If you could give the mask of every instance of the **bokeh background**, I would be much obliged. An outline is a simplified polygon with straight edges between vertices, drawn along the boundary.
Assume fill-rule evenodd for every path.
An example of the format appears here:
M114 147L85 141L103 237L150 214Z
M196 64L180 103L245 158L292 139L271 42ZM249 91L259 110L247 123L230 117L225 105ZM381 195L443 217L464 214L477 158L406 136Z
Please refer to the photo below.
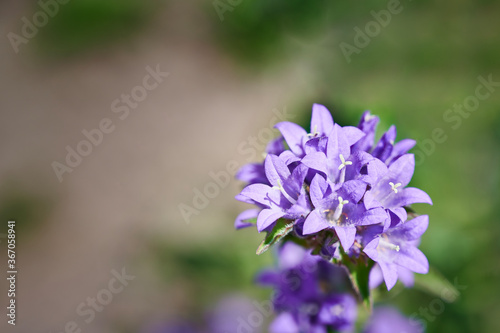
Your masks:
M270 291L252 285L254 274L274 261L271 253L257 257L254 252L262 237L253 230L233 231L234 217L245 207L233 199L243 184L233 180L186 222L179 210L179 204L191 205L196 192L213 181L209 173L224 171L231 160L241 165L250 159L240 148L267 128L277 110L307 127L312 103L326 104L340 125L355 124L366 108L381 117L381 131L396 123L399 139L410 137L418 141L419 162L412 184L426 190L434 200L433 207L415 206L418 211L430 215L430 226L420 246L441 277L460 287L460 296L433 316L421 315L443 290L421 279L414 290L396 289L388 294L378 290L379 302L398 305L404 313L425 320L428 332L497 332L500 328L500 218L500 86L454 129L443 117L446 111L475 93L479 76L500 82L500 3L490 0L400 1L399 12L347 61L340 47L341 43L355 44L356 31L375 19L371 11L388 10L388 1L347 2L290 0L219 1L73 0L58 5L58 10L28 38L13 48L9 32L22 36L23 26L43 9L37 1L5 0L0 2L0 154L0 241L2 269L6 267L6 225L9 218L17 220L18 316L15 328L6 324L5 315L0 324L2 332L64 332L66 323L75 321L83 332L150 332L155 327L185 322L203 327L221 299L262 301L270 298ZM51 164L65 161L68 146L75 148L84 137L81 131L95 129L103 118L110 118L115 127L60 183ZM113 270L123 270L136 277L88 324L75 312L79 305L108 286ZM123 121L112 109L113 101L142 83L148 66L170 73ZM436 127L446 134L445 142L429 143ZM1 283L0 307L7 306L5 279ZM261 146L254 160L260 160Z

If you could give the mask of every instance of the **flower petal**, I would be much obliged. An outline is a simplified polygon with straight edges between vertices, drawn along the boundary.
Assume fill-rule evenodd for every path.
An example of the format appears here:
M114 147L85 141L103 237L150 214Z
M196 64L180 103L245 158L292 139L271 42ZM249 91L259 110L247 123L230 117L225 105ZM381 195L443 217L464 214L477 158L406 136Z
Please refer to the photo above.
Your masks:
M375 133L378 124L380 120L378 116L371 115L369 111L365 111L362 116L359 124L358 128L362 130L366 135L357 142L353 148L356 150L366 151L367 152L371 150L374 144Z
M248 198L254 200L254 201L266 206L270 206L270 203L268 193L273 189L269 186L264 184L251 184L243 189L238 197L243 196ZM238 199L242 202L243 200Z
M393 145L396 137L396 126L391 126L387 132L385 132L374 149L372 155L377 158L384 162L390 157L393 149Z
M269 333L299 333L300 331L299 327L291 313L283 312L276 317L273 321L269 327Z
M328 174L328 171L327 158L325 154L321 152L314 152L310 154L308 154L302 159L301 163L312 169L323 172L323 173Z
M268 227L280 218L284 216L285 212L277 210L271 209L263 209L259 214L257 220L257 230L260 232L267 228Z
M389 264L384 262L379 262L386 285L388 290L390 290L393 288L397 281L398 276L397 271L397 266L393 264Z
M379 237L375 238L366 245L363 250L371 259L377 262L378 262L378 252L377 248L379 243Z
M316 208L319 208L327 191L329 186L327 182L321 175L317 174L316 174L313 179L310 186L310 194L311 200L313 204Z
M352 126L343 126L342 129L343 134L345 137L348 145L351 146L353 145L361 139L366 135L364 132L357 128Z
M389 237L395 237L407 241L411 241L419 239L425 232L428 228L429 220L427 215L422 215L408 221L398 225L398 226L388 232Z
M408 247L402 247L398 253L396 257L394 262L399 265L408 269L414 272L422 274L427 274L429 269L429 264L427 259L421 251L415 247L410 246Z
M328 159L332 161L334 167L338 167L341 163L340 155L342 154L346 160L350 155L350 147L347 141L342 132L342 128L337 124L335 124L333 129L328 138L327 153Z
M411 188L405 188L401 190L395 195L391 199L387 204L388 207L399 207L408 206L415 203L426 203L432 205L432 201L428 194L421 190L417 188L409 187Z
M264 162L265 170L266 175L270 183L274 186L279 186L279 182L282 185L289 176L290 176L290 172L287 166L284 161L277 156L272 154L268 154Z
M330 227L330 225L319 213L318 209L315 209L308 215L304 223L303 232L304 235L309 235L328 228Z
M410 288L414 286L415 279L414 278L414 273L410 270L401 266L398 266L397 269L398 275L398 279L402 282L405 287Z
M379 265L375 264L371 270L369 274L369 285L370 289L373 289L377 287L384 281L382 271Z
M390 178L387 182L391 181L396 184L397 183L401 183L402 188L406 187L409 183L413 175L415 166L415 160L413 154L405 154L396 160L389 168Z
M255 224L247 222L244 221L247 220L252 219L257 217L260 211L260 209L250 209L244 211L238 215L235 221L234 225L237 230L255 225Z
M296 156L293 152L289 150L286 150L280 154L279 157L284 161L286 165L290 165L292 163L300 161L300 158Z
M333 129L334 125L333 117L328 109L324 105L314 103L312 108L311 127L311 131L310 133L314 134L315 130L321 134L328 136Z
M354 226L350 227L351 226L347 227L335 226L334 228L341 244L345 252L347 252L351 247L354 243L356 233L356 229Z
M307 137L307 132L300 126L296 124L289 122L280 122L274 126L280 131L291 150L298 156L303 156L304 152L302 146L304 137Z

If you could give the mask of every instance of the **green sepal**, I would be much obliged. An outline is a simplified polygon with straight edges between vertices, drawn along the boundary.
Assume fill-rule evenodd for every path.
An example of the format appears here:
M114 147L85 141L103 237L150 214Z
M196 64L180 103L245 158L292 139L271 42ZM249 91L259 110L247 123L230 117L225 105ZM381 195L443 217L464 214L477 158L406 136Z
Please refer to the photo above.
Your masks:
M293 222L289 220L279 219L276 223L272 230L268 232L265 238L257 249L256 254L259 255L267 251L269 248L289 234L293 229Z

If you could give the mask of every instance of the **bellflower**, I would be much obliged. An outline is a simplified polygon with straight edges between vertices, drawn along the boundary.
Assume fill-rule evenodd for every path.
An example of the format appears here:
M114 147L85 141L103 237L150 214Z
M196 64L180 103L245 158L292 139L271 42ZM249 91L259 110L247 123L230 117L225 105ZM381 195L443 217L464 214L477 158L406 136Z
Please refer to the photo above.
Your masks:
M290 172L286 164L276 155L269 154L264 161L266 177L272 186L264 184L252 184L244 188L237 199L245 202L249 199L263 206L264 207L257 216L257 228L259 232L267 228L281 218L296 219L300 217L300 213L307 213L307 207L297 208L297 205L304 203L304 200L299 201L300 194L305 195L302 191L302 185L308 169L302 165Z
M405 221L407 217L406 210L402 207L417 203L425 203L432 204L430 197L423 191L417 188L410 187L406 188L413 175L415 166L414 155L410 154L405 154L399 158L387 168L383 163L374 163L380 176L378 180L364 196L364 201L366 209L377 207L382 207L399 218L399 221Z
M363 251L381 267L384 280L389 290L394 286L398 278L398 266L402 267L417 273L424 274L428 273L429 265L426 257L417 247L421 236L426 230L428 226L428 216L422 215L401 224L381 234L375 238L365 246Z

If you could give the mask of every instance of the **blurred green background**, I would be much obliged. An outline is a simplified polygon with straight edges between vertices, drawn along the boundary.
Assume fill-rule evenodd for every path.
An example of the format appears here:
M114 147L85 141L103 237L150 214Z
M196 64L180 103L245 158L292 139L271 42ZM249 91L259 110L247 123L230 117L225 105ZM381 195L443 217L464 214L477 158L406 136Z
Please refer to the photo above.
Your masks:
M178 41L198 40L211 50L208 59L216 55L224 60L220 63L240 81L263 84L269 75L288 77L292 70L303 88L302 93L284 91L278 99L307 127L312 103L322 103L332 111L334 120L342 125L356 125L363 111L368 109L381 118L380 134L392 124L397 126L399 140L408 137L418 140L417 150L422 152L430 148L421 145L432 138L433 129L441 128L448 138L442 143L434 143L433 152L422 155L411 184L425 190L434 201L434 206L414 206L418 213L430 214L430 226L423 238L421 248L434 268L445 278L462 286L459 297L454 303L446 303L441 314L426 318L427 332L498 332L500 325L500 241L500 86L454 129L443 118L444 113L475 93L479 76L500 82L500 3L490 0L433 2L424 0L399 2L399 13L390 15L390 23L347 60L340 47L341 42L355 45L356 27L364 31L366 24L374 20L373 12L387 11L388 1L348 2L284 0L264 0L244 1L234 6L227 1L199 1L176 9L179 23L170 26L162 15L179 5L174 1L109 1L73 0L60 8L60 12L41 30L34 43L24 46L23 63L36 63L43 68L72 64L89 54L113 57L111 50L123 55L143 47L139 41L129 48L125 44L150 37L160 44L165 36ZM165 294L176 294L177 304L170 304L169 316L183 318L190 322L202 321L208 308L227 293L242 293L253 299L262 300L269 297L270 292L252 285L254 273L274 262L271 253L258 257L254 254L261 237L254 230L232 231L234 217L245 207L230 200L242 184L234 182L234 186L224 189L226 199L218 201L219 221L212 221L213 215L201 219L205 225L213 224L210 236L183 236L166 239L163 235L147 235L133 260L147 267ZM28 185L24 193L17 192L10 198L10 186L2 189L1 215L29 221L34 216L46 216L54 200L38 199ZM421 308L428 308L437 297L418 286L412 290L397 289L389 294L379 293L381 301L398 305L406 315L416 314L425 320ZM122 332L133 332L144 324L139 320L125 325L113 316L111 326ZM199 163L200 175L189 185L202 186L210 169ZM33 237L40 231L38 224L25 222ZM171 213L167 223L183 223L177 213ZM25 16L40 9L35 2L26 7ZM213 121L227 127L226 119L214 114ZM235 154L230 152L225 155L222 165ZM217 3L225 4L229 10L222 12ZM228 97L232 90L220 94ZM257 132L246 128L248 134ZM203 48L191 52L205 52ZM144 223L139 216L137 224Z

